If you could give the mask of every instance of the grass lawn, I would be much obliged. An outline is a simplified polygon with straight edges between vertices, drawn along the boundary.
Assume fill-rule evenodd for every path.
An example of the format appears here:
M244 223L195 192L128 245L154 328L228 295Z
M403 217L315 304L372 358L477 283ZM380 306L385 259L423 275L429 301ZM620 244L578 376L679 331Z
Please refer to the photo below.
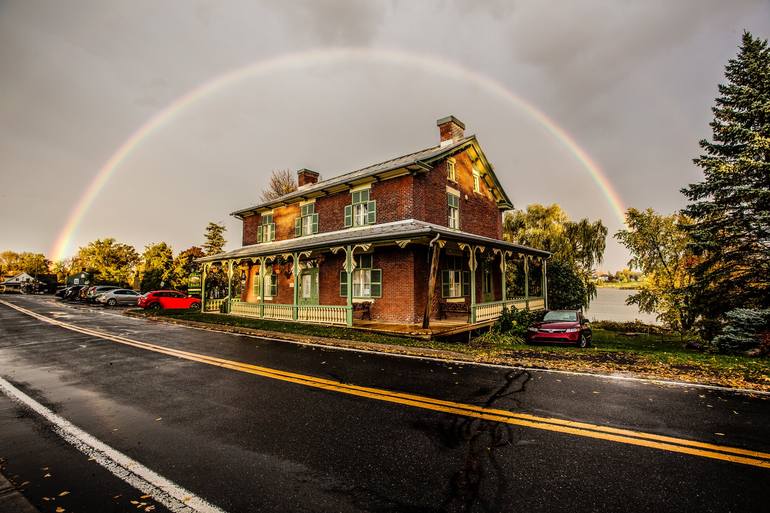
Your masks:
M756 358L715 354L685 348L685 344L676 335L648 333L626 333L594 327L592 347L586 349L557 345L527 345L515 336L490 335L477 338L469 343L418 339L386 335L341 327L274 321L213 314L185 312L164 312L158 317L238 329L255 330L298 340L308 340L337 345L346 342L352 344L377 344L375 349L391 352L419 354L451 358L463 357L470 360L545 368L591 372L631 374L648 378L669 379L770 391L770 358Z

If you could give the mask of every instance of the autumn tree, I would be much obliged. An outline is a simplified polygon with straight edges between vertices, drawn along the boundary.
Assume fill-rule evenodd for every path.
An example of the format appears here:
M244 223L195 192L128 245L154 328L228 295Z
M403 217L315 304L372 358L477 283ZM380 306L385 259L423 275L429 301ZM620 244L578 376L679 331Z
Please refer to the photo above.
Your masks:
M606 244L607 229L600 220L592 222L587 219L572 222L558 204L546 206L538 204L528 205L526 211L518 210L505 214L503 236L505 240L545 250L554 253L550 260L563 264L579 277L584 285L585 295L582 306L586 307L596 294L596 288L592 278L594 268L602 262ZM565 271L560 274L566 280L570 279Z
M699 145L705 152L693 162L704 171L704 181L690 185L682 190L690 202L682 212L693 220L689 228L695 251L703 257L694 270L697 285L691 289L699 308L706 317L716 320L734 308L770 308L770 49L766 41L745 32L737 57L729 61L725 69L726 84L719 84L719 95L713 108L712 141L702 140Z
M15 275L24 272L33 276L48 273L51 263L42 253L25 252L19 253L12 251L5 251L0 254L0 276L5 275Z
M298 186L295 176L291 171L287 169L275 170L272 173L266 189L263 190L261 194L261 199L263 202L267 202L297 190Z
M626 228L617 232L615 236L629 251L632 257L628 266L641 270L645 277L640 289L626 300L628 304L637 305L640 311L648 313L655 313L664 324L683 335L691 330L698 316L693 306L693 300L690 291L694 280L693 269L698 260L692 253L690 236L684 228L688 221L684 216L677 214L667 216L661 215L650 209L643 211L632 208L626 212Z
M201 247L193 246L181 252L174 261L173 266L173 282L175 287L183 289L187 288L190 275L200 270L200 265L195 262L195 259L201 258L206 255Z
M226 229L224 225L212 222L209 222L205 230L205 243L202 245L206 255L212 255L222 252L226 243L224 236Z
M113 237L112 238L98 239L79 249L73 260L73 267L78 270L84 269L94 274L97 282L129 286L133 283L136 276L137 266L140 262L140 256L132 246L117 242Z
M140 275L140 288L142 292L159 289L170 285L172 277L174 260L172 248L164 242L155 243L146 246L141 258Z

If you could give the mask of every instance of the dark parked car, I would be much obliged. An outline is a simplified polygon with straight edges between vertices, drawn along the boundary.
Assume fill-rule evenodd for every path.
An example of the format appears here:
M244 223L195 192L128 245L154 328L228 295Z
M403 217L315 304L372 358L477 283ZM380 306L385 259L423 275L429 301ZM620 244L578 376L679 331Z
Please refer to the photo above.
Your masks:
M188 296L184 293L172 290L160 290L149 292L140 297L137 303L139 307L146 309L186 309L199 310L201 307L201 299Z
M64 294L63 299L73 301L77 299L79 292L84 287L80 285L76 285L66 289L66 293Z
M592 338L592 332L589 321L583 315L581 311L573 310L554 310L546 312L542 321L535 323L528 328L526 339L528 343L544 342L549 343L561 343L574 344L582 348L590 346Z

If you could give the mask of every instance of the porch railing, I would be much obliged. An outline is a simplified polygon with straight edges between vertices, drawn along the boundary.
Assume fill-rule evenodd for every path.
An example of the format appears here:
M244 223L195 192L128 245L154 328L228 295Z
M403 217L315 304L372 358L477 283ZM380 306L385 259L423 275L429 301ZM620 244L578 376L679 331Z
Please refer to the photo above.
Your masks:
M297 320L308 322L333 324L338 325L347 325L347 316L349 307L345 306L321 305L301 305L297 307Z
M300 305L265 303L252 303L244 302L236 298L230 302L230 313L235 315L275 320L297 321L338 325L347 325L348 306L324 305Z
M220 299L204 299L204 305L203 312L220 312L222 306L227 299L224 298Z
M475 322L483 322L498 319L502 313L504 306L509 309L514 308L518 310L527 309L527 298L520 297L509 300L475 304L473 315ZM544 309L544 299L541 297L530 297L528 301L528 309L533 310Z

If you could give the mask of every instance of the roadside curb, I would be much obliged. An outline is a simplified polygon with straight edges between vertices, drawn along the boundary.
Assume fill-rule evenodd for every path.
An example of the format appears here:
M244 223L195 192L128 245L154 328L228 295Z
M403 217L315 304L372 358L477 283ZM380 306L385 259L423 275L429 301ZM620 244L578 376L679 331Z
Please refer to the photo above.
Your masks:
M0 513L39 513L39 510L33 506L9 480L0 472Z
M404 346L355 341L334 338L309 336L234 326L220 325L203 322L184 320L160 316L150 316L128 310L121 314L134 318L166 323L213 332L236 334L267 339L274 341L293 343L355 351L367 352L411 358L420 358L456 364L470 364L503 369L512 369L534 371L626 381L632 381L664 386L689 387L749 395L770 396L770 390L731 387L723 385L699 382L679 381L658 377L641 375L625 372L610 374L599 372L604 369L588 370L570 370L508 361L497 358L485 358L475 359L463 353L427 348L416 348Z

